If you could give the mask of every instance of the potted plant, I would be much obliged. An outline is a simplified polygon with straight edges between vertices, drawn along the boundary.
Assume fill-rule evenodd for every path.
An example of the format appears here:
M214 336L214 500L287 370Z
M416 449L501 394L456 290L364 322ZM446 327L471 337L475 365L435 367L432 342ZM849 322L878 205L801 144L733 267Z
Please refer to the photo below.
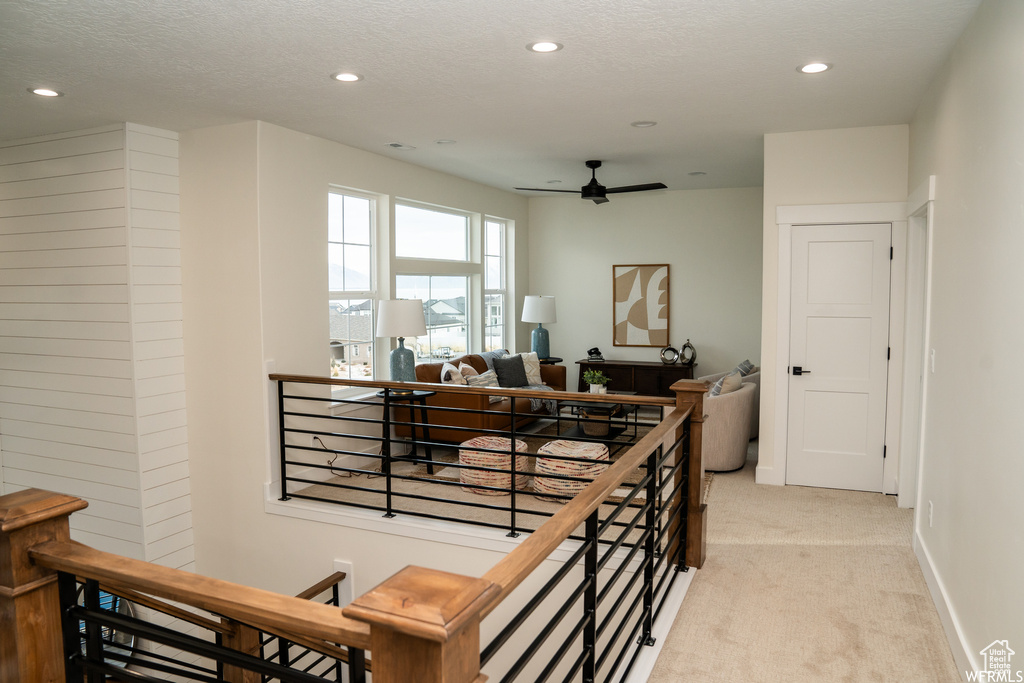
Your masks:
M589 369L584 372L583 377L584 381L589 384L591 393L606 393L606 385L610 380L601 370Z

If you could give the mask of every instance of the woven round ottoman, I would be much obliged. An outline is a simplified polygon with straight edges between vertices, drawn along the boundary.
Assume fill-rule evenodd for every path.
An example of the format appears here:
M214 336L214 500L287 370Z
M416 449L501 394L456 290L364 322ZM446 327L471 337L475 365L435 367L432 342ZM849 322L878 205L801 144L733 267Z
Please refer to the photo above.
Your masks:
M496 472L460 468L460 480L462 484L471 484L509 489L511 481L510 465L511 457L510 451L511 439L497 436L479 436L460 444L459 455L460 465L501 469L506 471ZM528 472L529 460L527 455L517 455L528 451L528 445L519 439L514 447L517 453L515 462L516 476L516 488L521 489L527 486L530 476ZM502 496L509 495L509 491L499 491L462 486L463 490L482 495ZM474 449L491 449L505 451L499 453L482 451Z
M566 440L555 440L545 444L538 449L535 468L534 489L539 494L557 494L574 496L584 489L589 482L550 478L542 475L547 474L580 477L595 478L607 469L609 457L608 447L603 444ZM562 457L583 458L595 461L591 463L563 460Z

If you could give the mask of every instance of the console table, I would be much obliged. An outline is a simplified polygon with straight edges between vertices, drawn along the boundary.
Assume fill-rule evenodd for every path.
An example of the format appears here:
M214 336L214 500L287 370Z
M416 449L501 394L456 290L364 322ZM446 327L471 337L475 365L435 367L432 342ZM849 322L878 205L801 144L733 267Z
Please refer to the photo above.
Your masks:
M672 384L681 379L693 379L693 369L696 364L666 364L661 362L614 360L596 361L580 360L575 362L580 366L579 375L578 391L583 392L590 390L583 378L584 371L592 369L601 371L610 378L609 386L611 390L650 396L674 396L670 388Z

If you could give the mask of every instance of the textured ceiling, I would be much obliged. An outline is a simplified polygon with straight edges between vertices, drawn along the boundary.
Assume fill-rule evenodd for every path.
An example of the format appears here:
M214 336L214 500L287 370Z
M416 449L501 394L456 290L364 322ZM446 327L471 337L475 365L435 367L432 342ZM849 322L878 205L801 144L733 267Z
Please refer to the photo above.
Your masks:
M471 0L342 0L0 0L0 141L127 121L178 131L256 118L505 189L564 181L557 188L574 189L590 178L584 159L604 159L598 178L610 186L662 181L672 189L761 185L763 133L908 123L925 88L980 2L976 0ZM543 55L527 52L525 45L541 38L564 43L563 51ZM811 60L835 64L830 72L812 76L798 74L795 67ZM365 75L363 82L341 85L328 77L341 69ZM27 88L41 85L61 90L66 96L48 100L27 93ZM642 129L629 126L633 120L657 120L658 126ZM416 147L398 152L386 146L393 141Z

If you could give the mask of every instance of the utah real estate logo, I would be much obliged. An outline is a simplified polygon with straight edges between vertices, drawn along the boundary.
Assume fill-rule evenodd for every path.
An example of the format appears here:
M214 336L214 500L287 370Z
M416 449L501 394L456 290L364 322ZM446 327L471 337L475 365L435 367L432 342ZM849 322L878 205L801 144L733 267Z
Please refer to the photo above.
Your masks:
M996 640L983 649L978 653L984 658L984 670L979 671L967 672L967 680L982 683L1024 683L1024 671L1018 670L1013 672L1011 659L1016 653L1011 649L1007 640Z

